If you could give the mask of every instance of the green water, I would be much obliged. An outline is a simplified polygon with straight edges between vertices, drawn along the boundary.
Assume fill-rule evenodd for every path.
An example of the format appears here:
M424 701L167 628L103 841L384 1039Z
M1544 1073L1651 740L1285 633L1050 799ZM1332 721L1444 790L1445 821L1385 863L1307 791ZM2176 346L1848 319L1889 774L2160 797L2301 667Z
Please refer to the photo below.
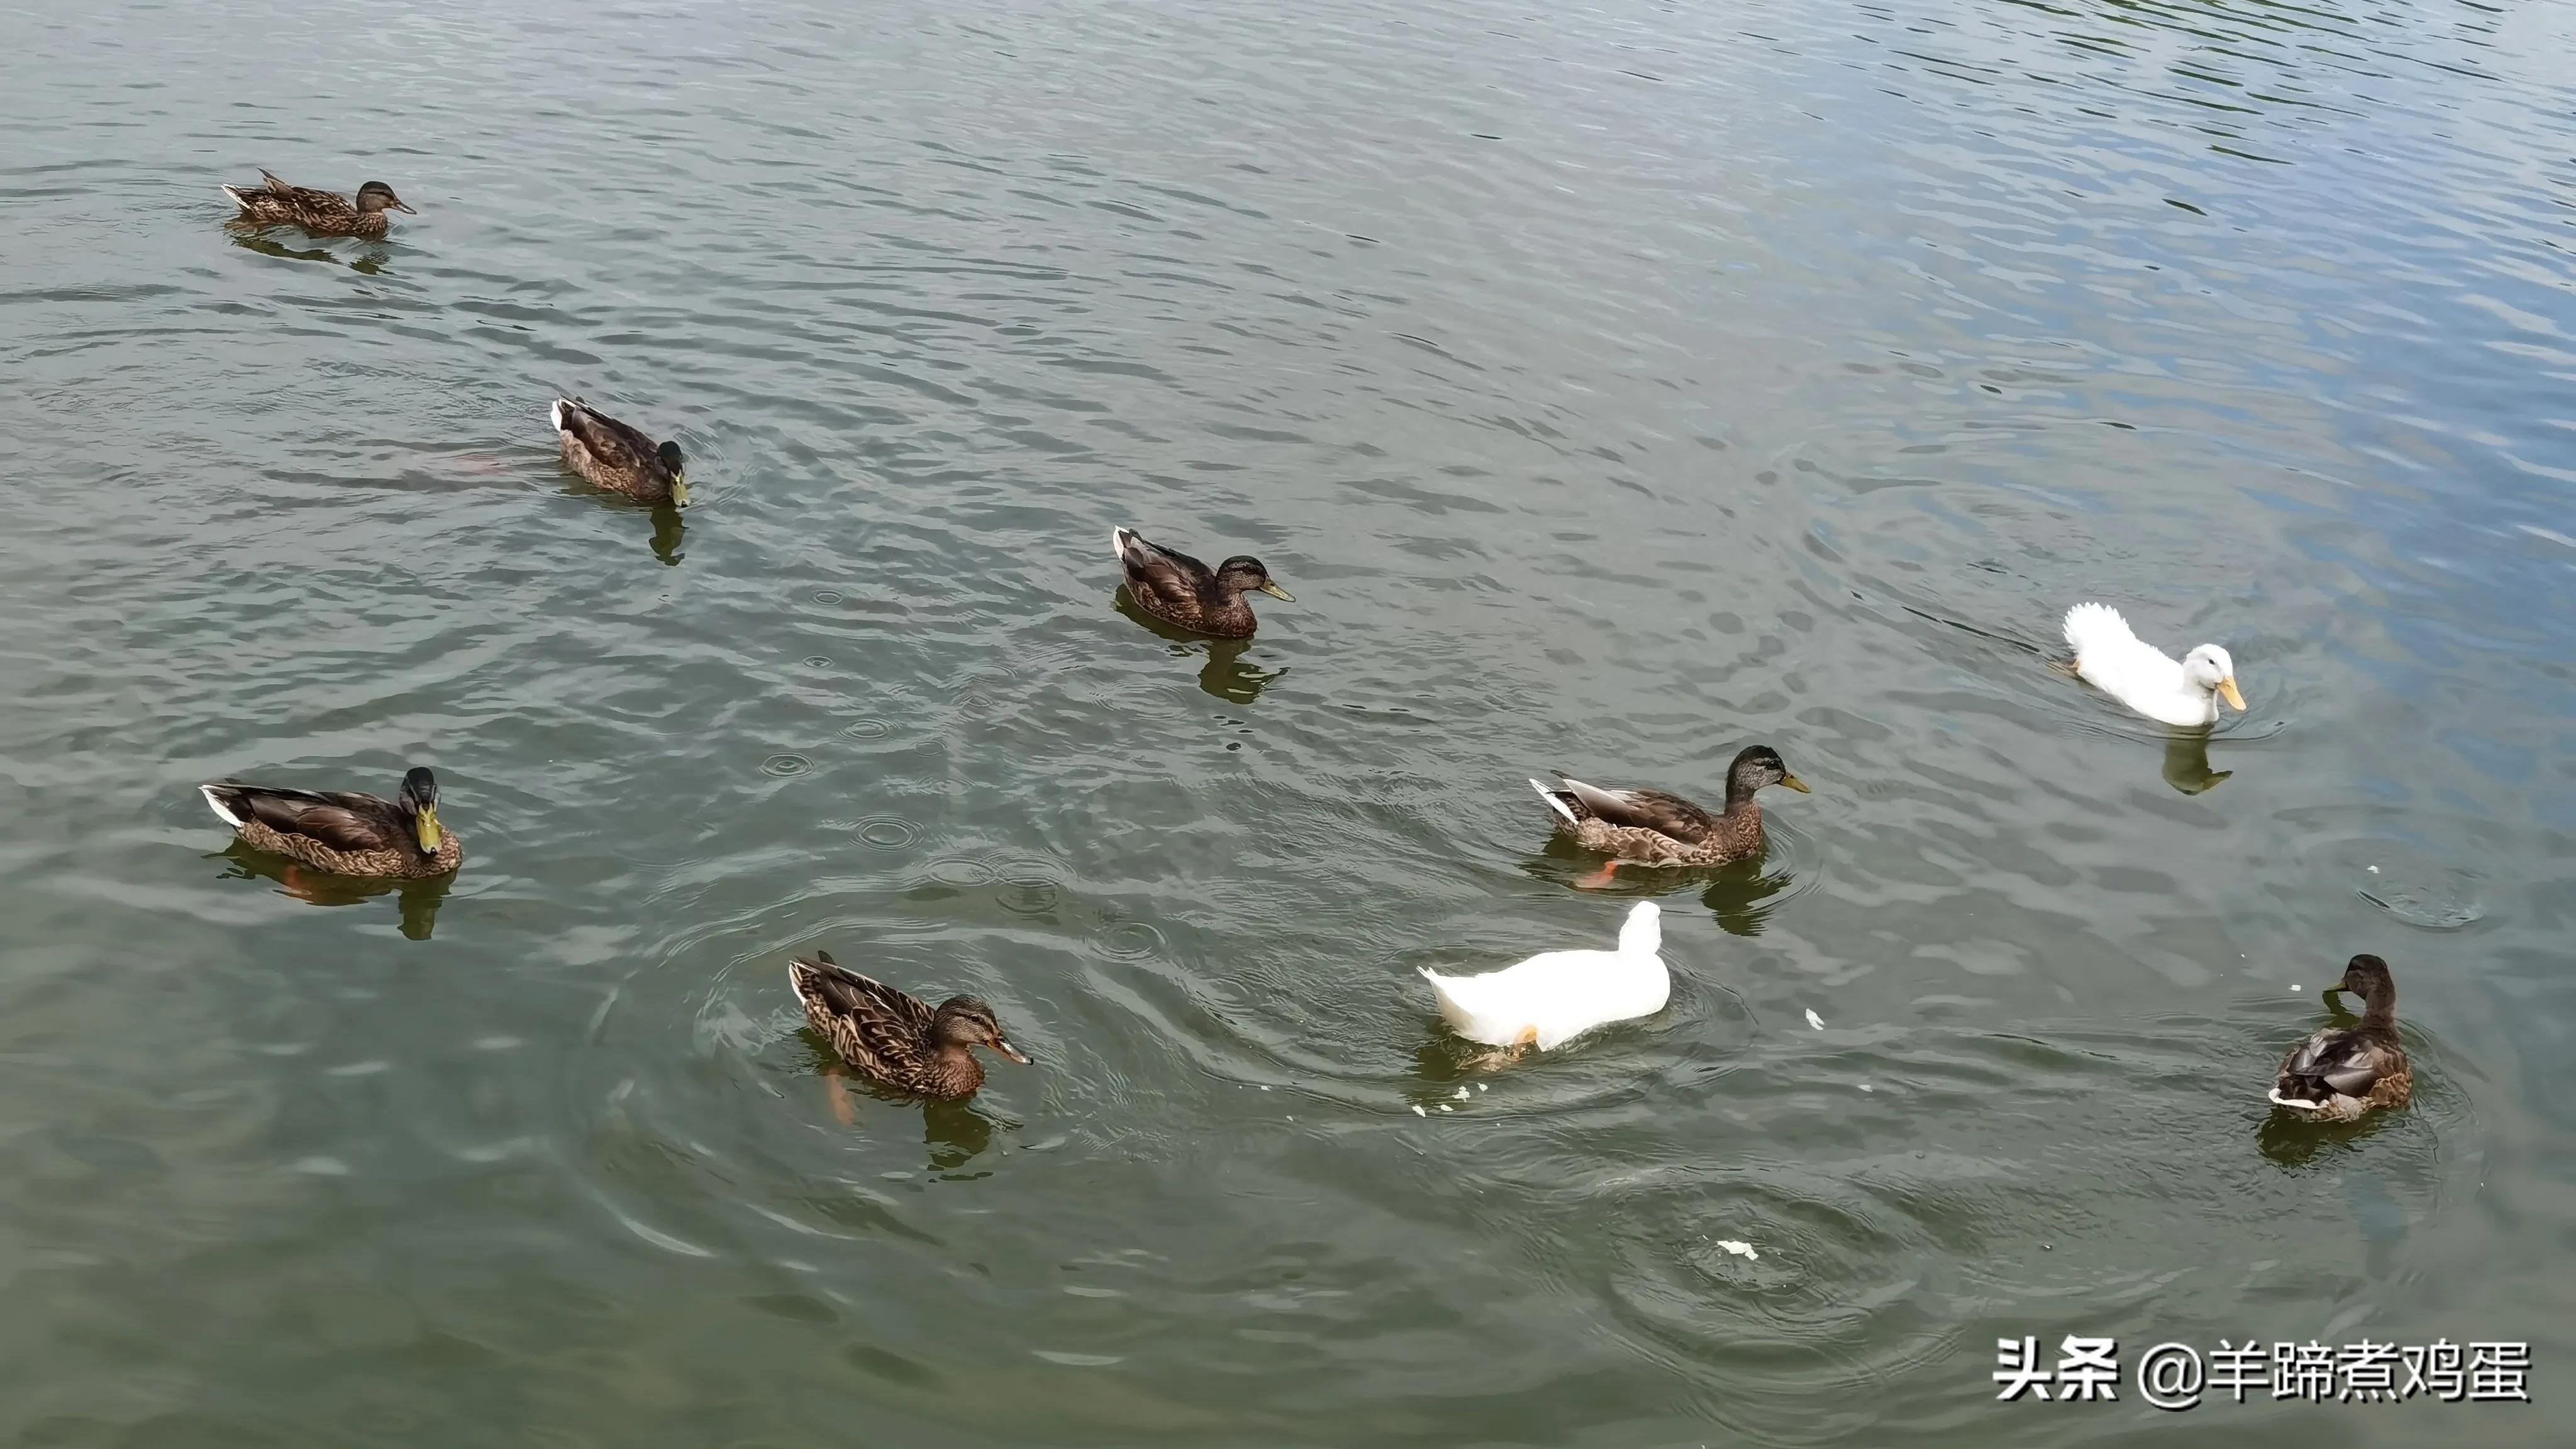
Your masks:
M2576 1110L2566 943L2576 880L2572 11L2541 5L1482 5L669 6L243 4L0 13L0 607L0 1442L31 1445L1926 1445L2567 1443ZM1996 1339L2529 1341L2534 1405L1995 1403ZM957 1109L859 1098L843 1123L784 971L809 946L933 995L973 990L1035 1057ZM1492 1071L1440 1029L1416 973L1607 941L1640 891L1663 902L1669 1009ZM1545 769L1714 797L1733 751L1763 741L1815 788L1773 793L1766 862L1587 891L1523 779ZM451 888L335 888L228 845L192 786L222 775L384 792L429 763L469 859ZM2339 1133L2274 1122L2262 1089L2348 954L2391 961L2418 1083L2413 1110ZM2227 644L2252 707L2195 750L2049 670L2057 613L2084 597L2120 605L2157 642ZM1257 553L1290 591L1244 649L1166 639L1115 606L1114 523L1205 556ZM575 390L688 449L699 507L661 518L566 478L544 421L553 389ZM217 186L268 168L341 191L381 177L419 209L380 244L230 233Z

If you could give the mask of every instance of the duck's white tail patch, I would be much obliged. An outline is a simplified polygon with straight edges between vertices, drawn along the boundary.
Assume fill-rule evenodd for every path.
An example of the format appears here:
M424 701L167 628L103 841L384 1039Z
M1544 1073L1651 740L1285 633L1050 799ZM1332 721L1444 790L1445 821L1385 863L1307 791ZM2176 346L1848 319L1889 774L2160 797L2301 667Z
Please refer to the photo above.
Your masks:
M2324 1103L2284 1097L2276 1086L2268 1092L2268 1098L2274 1105L2305 1111L2320 1111L2324 1108Z
M2070 608L2064 617L2062 628L2067 643L2079 656L2100 645L2134 639L2134 633L2117 610L2095 602L2085 602Z
M200 790L202 795L211 809L231 827L240 828L244 822L230 811L217 795L214 787L210 785L201 785Z
M223 185L220 189L232 202L246 210L249 204L242 191L231 185Z
M1558 795L1557 791L1532 776L1529 783L1551 810L1561 817L1569 824L1580 825L1580 820Z
M564 428L564 410L566 406L566 401L559 398L551 404L549 412L551 425L559 432Z
M1632 909L1620 932L1619 952L1629 955L1654 955L1660 951L1660 909L1650 901L1640 903Z
M1123 564L1128 556L1129 544L1136 536L1126 527L1114 527L1112 533L1114 554Z

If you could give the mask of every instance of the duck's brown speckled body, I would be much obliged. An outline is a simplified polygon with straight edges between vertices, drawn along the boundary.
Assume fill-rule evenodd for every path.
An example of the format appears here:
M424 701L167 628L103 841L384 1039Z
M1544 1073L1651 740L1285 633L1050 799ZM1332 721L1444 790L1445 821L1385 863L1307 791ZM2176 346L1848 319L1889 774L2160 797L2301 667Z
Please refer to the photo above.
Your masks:
M1776 783L1805 794L1809 788L1787 769L1775 749L1757 744L1740 751L1730 766L1725 809L1715 814L1681 797L1651 789L1603 789L1561 776L1562 788L1553 788L1533 778L1531 783L1556 816L1555 830L1583 847L1611 857L1613 863L1652 866L1710 866L1759 855L1765 846L1761 812L1753 797L1760 788Z
M199 787L209 806L252 847L293 859L322 872L352 877L429 878L456 871L464 857L460 839L441 825L436 814L437 786L426 767L409 770L396 801L352 792L318 792L224 781Z
M1030 1059L1005 1039L989 1006L978 997L956 996L934 1008L910 994L839 965L827 952L818 950L810 957L791 961L791 982L810 1024L857 1073L891 1090L933 1100L958 1100L972 1095L981 1086L985 1073L970 1048L983 1045L1026 1065Z
M656 441L642 431L610 417L575 397L555 400L549 413L559 436L564 464L594 485L644 502L685 507L690 500L684 458L676 441Z
M2321 1028L2284 1057L2268 1100L2314 1121L2353 1121L2372 1109L2404 1106L2411 1100L2412 1068L2398 1037L2394 1017L2396 994L2391 973L2382 958L2366 954L2352 957L2341 980L2328 991L2358 993L2366 1004L2359 1026Z
M261 225L296 225L316 236L347 236L380 240L388 234L388 211L414 212L384 183L370 180L361 187L355 200L322 189L294 186L263 169L260 187L225 186L223 190L240 207L242 219Z
M1248 556L1230 557L1213 571L1194 557L1152 544L1130 529L1113 529L1113 546L1122 565L1131 597L1141 610L1159 620L1193 632L1226 639L1251 638L1258 622L1243 595L1255 590L1292 603L1294 597L1271 580L1260 561Z

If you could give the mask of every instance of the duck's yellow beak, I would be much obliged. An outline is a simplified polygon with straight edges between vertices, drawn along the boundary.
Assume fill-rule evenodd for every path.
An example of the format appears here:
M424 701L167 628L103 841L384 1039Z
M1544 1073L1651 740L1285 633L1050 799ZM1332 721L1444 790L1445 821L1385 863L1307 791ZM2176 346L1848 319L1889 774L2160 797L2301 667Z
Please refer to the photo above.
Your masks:
M674 477L670 489L672 503L676 507L685 507L689 505L689 485L684 475Z
M2221 680L2218 687L2220 693L2231 707L2238 712L2245 712L2247 708L2234 677L2230 676Z
M1259 591L1283 601L1294 602L1294 596L1273 582L1265 581L1259 586Z
M415 818L415 832L420 847L424 854L435 855L441 846L443 835L433 806L421 810Z
M1779 783L1785 787L1801 793L1811 793L1810 787L1798 777L1793 774L1784 773L1783 777Z

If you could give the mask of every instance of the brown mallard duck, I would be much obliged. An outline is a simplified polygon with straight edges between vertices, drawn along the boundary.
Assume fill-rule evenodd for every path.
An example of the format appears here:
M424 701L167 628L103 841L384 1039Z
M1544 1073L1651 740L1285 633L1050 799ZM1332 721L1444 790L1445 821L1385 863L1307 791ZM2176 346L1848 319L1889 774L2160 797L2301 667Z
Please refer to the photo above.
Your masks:
M1154 545L1129 528L1113 528L1113 546L1123 567L1131 597L1145 613L1178 627L1219 638L1250 638L1258 624L1243 595L1254 590L1293 603L1293 596L1272 581L1260 561L1249 556L1231 556L1213 570L1194 557Z
M2396 992L2388 965L2374 954L2352 956L2340 981L2326 991L2358 993L2364 1001L2364 1016L2358 1026L2321 1028L2284 1057L2268 1100L2317 1121L2353 1121L2373 1108L2405 1106L2411 1098L2412 1068L2397 1035L2394 1017Z
M349 236L381 240L388 232L388 210L416 214L385 182L369 181L360 186L354 202L332 191L291 185L263 168L263 184L257 187L223 186L223 190L241 209L242 218L263 226L291 223L316 236Z
M549 412L560 437L563 462L595 486L647 502L686 507L690 499L682 451L675 441L656 442L640 430L608 416L577 398L557 399Z
M1743 748L1730 765L1724 811L1716 815L1676 795L1649 789L1602 789L1560 775L1562 790L1533 779L1529 782L1558 818L1555 829L1582 847L1611 857L1602 874L1621 864L1652 866L1710 866L1758 855L1764 848L1762 816L1754 797L1759 789L1774 783L1807 794L1809 787L1788 770L1778 752L1765 744Z
M460 839L441 825L437 815L437 784L430 769L415 766L406 773L396 801L350 792L318 792L223 781L200 786L211 809L254 848L287 857L326 873L353 877L428 878L456 871L463 855Z
M969 1048L984 1045L1024 1065L1032 1060L1006 1040L989 1006L978 997L952 996L935 1009L917 997L837 964L827 951L816 950L812 957L791 960L791 982L811 1025L853 1069L874 1082L911 1096L952 1102L973 1095L983 1083L984 1069Z

